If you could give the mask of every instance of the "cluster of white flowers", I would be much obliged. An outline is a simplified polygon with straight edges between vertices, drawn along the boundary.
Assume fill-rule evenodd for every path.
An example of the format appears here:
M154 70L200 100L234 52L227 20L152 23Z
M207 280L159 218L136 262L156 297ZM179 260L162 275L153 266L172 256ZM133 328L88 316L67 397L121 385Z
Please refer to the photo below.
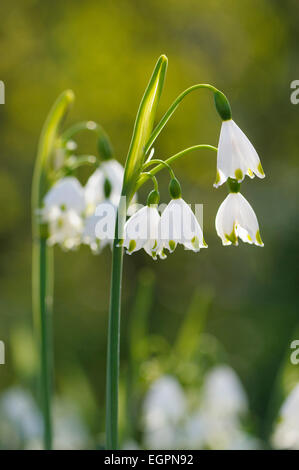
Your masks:
M48 241L50 245L59 244L63 248L67 250L76 248L82 243L90 245L91 249L96 252L103 248L107 243L111 243L112 239L99 240L96 236L96 225L99 219L96 209L100 204L107 205L113 208L112 215L114 225L116 209L120 199L124 169L116 160L112 159L103 162L94 172L89 178L84 188L76 177L70 176L65 177L61 179L49 190L44 199L44 206L41 211L41 222L48 224L49 236Z
M145 399L143 407L143 417L145 429L144 436L145 447L152 449L170 449L174 448L203 449L251 449L260 447L257 440L244 431L242 426L241 419L248 411L248 406L246 394L235 372L229 366L219 366L212 369L205 378L198 402L198 406L191 412L188 408L188 402L186 394L176 378L169 376L163 376L153 383Z
M256 175L261 178L265 176L257 153L249 140L233 120L223 121L220 135L217 158L217 177L214 187L218 187L228 180L230 193L220 206L216 216L216 230L224 245L238 244L238 236L243 242L263 246L260 234L257 218L252 208L245 198L239 193L240 185L246 174L252 178ZM149 205L139 210L125 223L125 239L123 244L129 254L143 248L154 259L166 257L165 249L172 253L179 243L184 245L185 249L192 250L196 252L203 248L207 247L203 237L203 233L197 219L187 203L181 198L180 189L176 188L175 192L170 191L172 199L160 216L157 205Z
M41 212L41 221L48 224L49 234L48 243L53 244L58 243L65 249L73 249L82 243L89 245L94 252L98 252L106 245L113 242L117 208L120 201L124 173L124 169L114 158L102 162L90 177L84 188L74 176L63 177L49 190L44 199L44 206ZM228 181L230 193L220 206L216 216L216 230L224 245L238 244L238 236L243 242L263 246L256 215L248 202L239 192L240 185L246 174L252 178L255 174L262 179L264 175L258 155L245 135L231 119L222 123L217 156L217 175L215 188ZM159 194L157 189L153 190L154 197L149 196L147 205L138 210L127 220L121 242L129 255L143 248L153 259L166 258L166 250L172 253L178 244L182 244L186 249L196 252L208 246L204 240L202 229L197 218L187 203L182 199L180 185L170 168L172 175L170 186L171 201L162 211L159 205ZM99 220L108 226L108 230L97 230ZM145 163L150 161L153 151Z

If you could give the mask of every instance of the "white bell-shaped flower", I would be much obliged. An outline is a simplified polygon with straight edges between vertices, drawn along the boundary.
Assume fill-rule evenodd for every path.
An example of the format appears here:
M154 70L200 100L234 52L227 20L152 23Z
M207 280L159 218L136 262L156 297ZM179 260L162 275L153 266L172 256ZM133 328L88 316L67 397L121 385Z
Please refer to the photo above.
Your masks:
M258 221L254 211L246 199L239 193L230 193L222 203L219 208L216 217L215 223L217 234L221 238L223 245L232 245L230 244L238 245L238 237L240 237L243 242L260 246L264 246L260 234Z
M172 199L163 212L161 216L160 229L160 242L159 249L166 248L171 252L173 252L178 244L184 245L185 249L197 252L202 248L208 247L204 240L202 230L197 219L188 204L181 198Z
M49 235L48 242L50 245L59 244L63 249L68 250L74 249L80 245L81 241L81 237L83 229L83 221L76 211L72 209L68 210L61 209L57 207L53 207L48 213L47 218L48 227L49 231Z
M246 173L251 179L256 175L260 178L264 178L265 176L259 157L255 149L247 137L232 119L222 122L217 155L217 169L216 180L214 185L216 188L223 184L229 177L235 179L239 182L244 180Z
M70 210L74 210L77 214L81 214L84 211L85 207L84 191L79 181L74 177L65 177L60 180L49 190L44 199L44 204L43 213L45 217L47 217L47 213L55 207L66 211Z
M86 218L85 223L82 239L85 244L89 245L91 249L94 253L98 253L107 245L112 246L114 237L116 216L117 210L115 206L109 200L105 200L105 201L98 205L94 214Z
M160 215L155 204L151 206L146 205L129 218L124 227L124 238L123 245L126 249L127 254L131 254L143 248L153 259L157 259L157 255L164 259L165 256L162 250L159 246L159 233Z
M95 170L88 180L85 187L85 199L89 213L93 213L97 205L104 201L106 197L105 190L105 181L107 180L111 186L109 198L114 205L117 206L120 198L123 180L124 169L118 161L114 159L110 159L101 163L100 167Z
M85 207L84 191L79 181L74 177L65 177L60 180L49 190L44 199L44 206L41 210L41 222L48 224L49 235L48 242L50 245L59 244L65 249L74 249L80 244L83 227L83 222L82 217Z

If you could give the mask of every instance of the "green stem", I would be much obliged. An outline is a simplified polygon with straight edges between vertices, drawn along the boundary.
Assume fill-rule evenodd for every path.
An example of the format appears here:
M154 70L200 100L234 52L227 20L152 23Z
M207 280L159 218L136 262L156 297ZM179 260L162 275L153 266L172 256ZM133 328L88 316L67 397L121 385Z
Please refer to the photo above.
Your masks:
M196 145L188 148L170 157L166 160L159 164L154 168L148 172L146 173L141 174L137 182L136 189L136 191L152 176L159 172L160 171L165 167L165 163L168 165L172 164L173 162L182 157L186 154L196 150L209 149L217 152L217 147L211 146L213 145L203 144L199 144L201 145Z
M52 448L52 429L51 410L53 355L52 332L52 309L53 275L53 256L52 249L47 244L47 227L41 223L40 216L44 196L49 188L50 182L49 176L50 170L49 162L55 148L59 127L74 98L73 93L69 90L60 95L51 109L44 125L40 137L32 184L32 303L35 334L39 352L40 362L40 390L44 424L44 446L46 450Z
M153 131L145 147L145 154L147 153L158 136L164 127L183 99L190 93L196 90L201 89L208 89L214 93L220 92L219 90L213 86L209 84L197 84L190 87L180 94L172 104L160 121L156 126Z
M33 273L33 295L35 304L34 308L35 316L34 320L36 329L39 337L41 366L40 371L40 381L41 403L44 422L44 445L45 449L52 449L52 431L51 408L52 385L53 365L52 322L53 284L53 251L51 247L47 246L47 242L46 238L42 238L33 240L33 263L32 267Z
M111 281L110 302L108 332L107 355L106 399L106 446L107 450L115 450L118 446L118 384L119 380L120 328L121 298L122 271L123 263L123 248L119 244L121 237L118 230L122 233L125 221L125 214L119 207L116 223L112 257L112 272Z

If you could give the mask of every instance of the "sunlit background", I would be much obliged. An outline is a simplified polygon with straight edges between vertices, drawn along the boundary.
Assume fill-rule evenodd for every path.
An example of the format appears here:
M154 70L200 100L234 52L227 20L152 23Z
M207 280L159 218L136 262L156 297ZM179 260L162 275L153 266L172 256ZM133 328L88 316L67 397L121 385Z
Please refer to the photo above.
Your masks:
M153 262L143 251L125 258L124 273L121 350L121 438L123 447L216 448L291 446L279 436L273 440L273 429L283 400L299 381L299 365L290 365L291 341L298 338L298 238L297 195L299 107L290 102L290 82L299 78L298 45L299 3L295 0L249 0L237 1L167 0L76 1L25 0L0 3L0 78L6 85L6 104L0 106L0 338L6 345L6 364L0 366L0 447L39 447L40 428L35 378L36 356L32 344L30 195L32 174L40 130L49 109L60 92L67 88L74 90L77 99L66 124L86 119L98 121L110 135L117 159L124 164L139 102L157 58L163 52L169 59L168 73L158 112L159 118L179 93L192 84L206 81L223 90L230 99L234 118L253 142L261 157L267 179L244 180L241 191L257 212L265 248L241 246L223 248L214 228L215 214L226 193L226 188L214 189L215 155L209 151L190 154L173 167L180 178L185 200L204 204L204 233L209 249L196 254L179 248L164 261ZM109 296L111 253L108 247L100 256L94 256L86 246L68 254L55 248L55 294L54 317L55 351L55 434L57 447L93 448L103 446L107 315ZM188 146L203 143L217 145L220 123L210 92L201 91L188 97L175 114L155 144L155 157L165 158ZM81 134L78 146L86 152L96 152L96 142L89 134ZM168 203L168 174L163 172L159 176L161 200ZM226 405L233 416L228 420L233 429L222 423L220 416ZM77 174L84 185L90 173L81 169ZM144 203L149 185L139 193L139 200ZM214 402L206 404L206 396L214 397ZM209 436L203 435L202 427L210 430Z

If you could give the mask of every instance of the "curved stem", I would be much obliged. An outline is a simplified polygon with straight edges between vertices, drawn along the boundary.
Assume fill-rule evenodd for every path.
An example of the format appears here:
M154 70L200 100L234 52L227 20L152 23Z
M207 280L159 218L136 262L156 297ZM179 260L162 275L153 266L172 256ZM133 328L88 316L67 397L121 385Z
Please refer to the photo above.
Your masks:
M196 90L201 89L208 89L214 93L220 92L219 90L213 86L209 84L197 84L190 87L180 94L172 104L160 121L154 129L145 147L145 153L147 153L150 148L166 124L181 102L187 95Z
M217 147L211 145L205 144L199 144L201 145L196 145L188 148L170 157L166 160L159 164L157 166L147 173L141 174L137 183L136 187L136 191L147 181L150 176L147 175L151 174L149 175L154 175L163 169L165 165L163 164L165 163L169 165L186 154L196 150L209 149L217 152Z
M95 132L98 137L98 149L100 153L104 159L110 159L113 155L113 151L111 143L107 133L105 131L102 126L97 123L93 121L83 121L73 125L64 132L61 137L63 143L65 143L69 140L76 134L79 132L87 130L90 131Z
M173 171L169 164L165 161L158 159L154 159L147 162L143 165L143 170L147 168L149 166L155 164L160 164L164 166L169 171L171 178L175 178L174 172Z
M146 177L146 175L150 178L152 179L154 187L154 188L158 193L158 182L155 176L153 175L149 172L142 172L141 175L145 175Z

